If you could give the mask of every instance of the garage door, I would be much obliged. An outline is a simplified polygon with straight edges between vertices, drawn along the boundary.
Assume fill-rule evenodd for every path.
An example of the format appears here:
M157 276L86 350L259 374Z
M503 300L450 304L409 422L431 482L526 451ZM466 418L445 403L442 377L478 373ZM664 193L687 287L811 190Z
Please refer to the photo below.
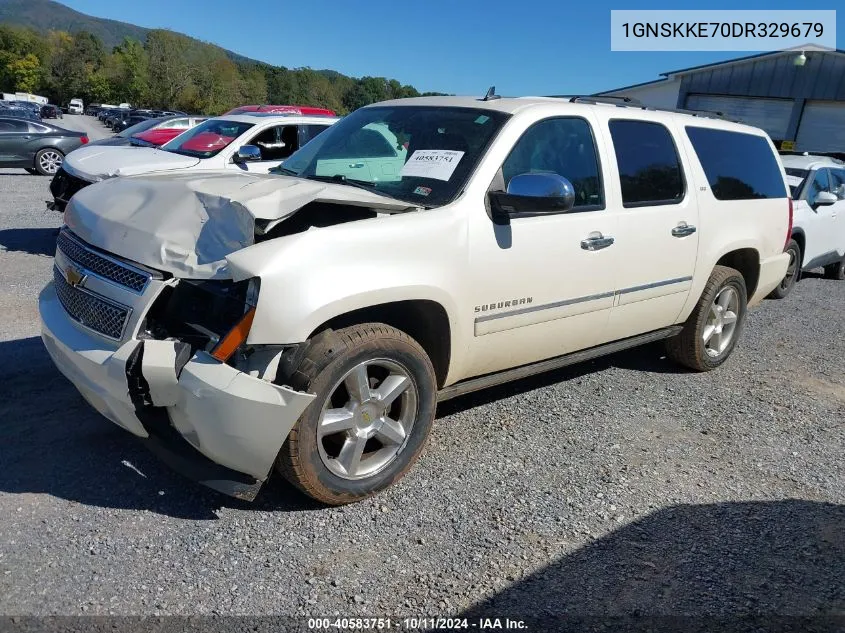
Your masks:
M773 140L785 139L794 101L787 99L775 99L744 97L735 97L695 94L691 94L687 96L686 109L697 110L717 111L723 113L729 118L761 128L767 132Z
M821 101L807 101L799 125L796 142L796 150L812 152L845 152L845 102Z

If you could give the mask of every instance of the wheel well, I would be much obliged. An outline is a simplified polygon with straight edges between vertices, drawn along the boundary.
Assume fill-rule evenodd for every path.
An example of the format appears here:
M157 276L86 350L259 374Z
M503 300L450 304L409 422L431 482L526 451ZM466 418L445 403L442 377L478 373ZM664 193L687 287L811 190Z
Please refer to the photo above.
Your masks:
M794 231L792 234L792 238L796 241L800 249L801 253L801 257L803 260L803 255L805 251L805 236L803 231Z
M443 386L449 369L451 336L448 316L444 308L436 302L427 300L408 300L370 306L337 316L319 326L308 338L311 338L323 330L330 329L335 330L357 324L374 322L389 325L403 331L420 344L427 354L433 364L439 387Z
M739 272L743 277L746 285L747 295L750 299L754 294L759 280L759 272L760 268L759 255L755 249L749 248L744 248L727 253L720 258L717 264L733 268Z

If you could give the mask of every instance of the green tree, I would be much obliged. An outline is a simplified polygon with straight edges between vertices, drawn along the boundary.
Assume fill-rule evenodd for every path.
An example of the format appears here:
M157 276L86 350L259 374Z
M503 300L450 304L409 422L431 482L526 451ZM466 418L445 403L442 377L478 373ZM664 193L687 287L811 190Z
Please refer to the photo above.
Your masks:
M36 91L40 84L42 70L40 61L36 55L30 53L21 58L15 59L7 64L7 71L8 75L11 79L16 91L31 93Z
M150 101L150 81L149 58L142 44L136 40L129 38L125 38L122 44L115 48L112 55L113 77L113 86L112 91L115 95L115 99L121 102L125 101L136 105L145 104Z

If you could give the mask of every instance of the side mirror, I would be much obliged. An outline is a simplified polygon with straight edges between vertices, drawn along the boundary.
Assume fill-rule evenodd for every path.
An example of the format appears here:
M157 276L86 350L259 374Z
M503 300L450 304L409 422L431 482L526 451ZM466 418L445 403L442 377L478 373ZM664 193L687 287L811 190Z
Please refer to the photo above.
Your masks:
M814 201L814 206L828 206L834 204L839 201L837 195L830 192L824 191L817 194Z
M508 184L507 191L490 191L488 195L494 221L507 224L511 218L528 217L540 215L565 213L573 208L575 200L574 188L569 180L555 173L525 173L513 177Z
M244 145L239 148L233 158L233 162L240 164L248 162L261 160L261 150L257 146L251 145Z

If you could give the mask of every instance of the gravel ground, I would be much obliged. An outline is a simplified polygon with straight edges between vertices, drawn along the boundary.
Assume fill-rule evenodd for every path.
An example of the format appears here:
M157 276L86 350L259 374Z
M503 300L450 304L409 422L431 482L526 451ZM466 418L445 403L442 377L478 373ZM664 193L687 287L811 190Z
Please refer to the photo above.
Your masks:
M322 509L276 480L250 505L196 487L170 472L130 436L94 413L52 366L39 340L35 296L49 277L58 215L44 210L48 180L7 169L0 172L0 440L0 614L232 614L389 615L694 614L845 613L845 456L845 381L842 358L845 353L845 284L808 275L785 302L767 301L750 315L739 347L725 367L707 374L686 373L665 360L655 345L445 403L423 458L398 485L369 501L342 508ZM97 125L82 117L66 117L64 124Z

